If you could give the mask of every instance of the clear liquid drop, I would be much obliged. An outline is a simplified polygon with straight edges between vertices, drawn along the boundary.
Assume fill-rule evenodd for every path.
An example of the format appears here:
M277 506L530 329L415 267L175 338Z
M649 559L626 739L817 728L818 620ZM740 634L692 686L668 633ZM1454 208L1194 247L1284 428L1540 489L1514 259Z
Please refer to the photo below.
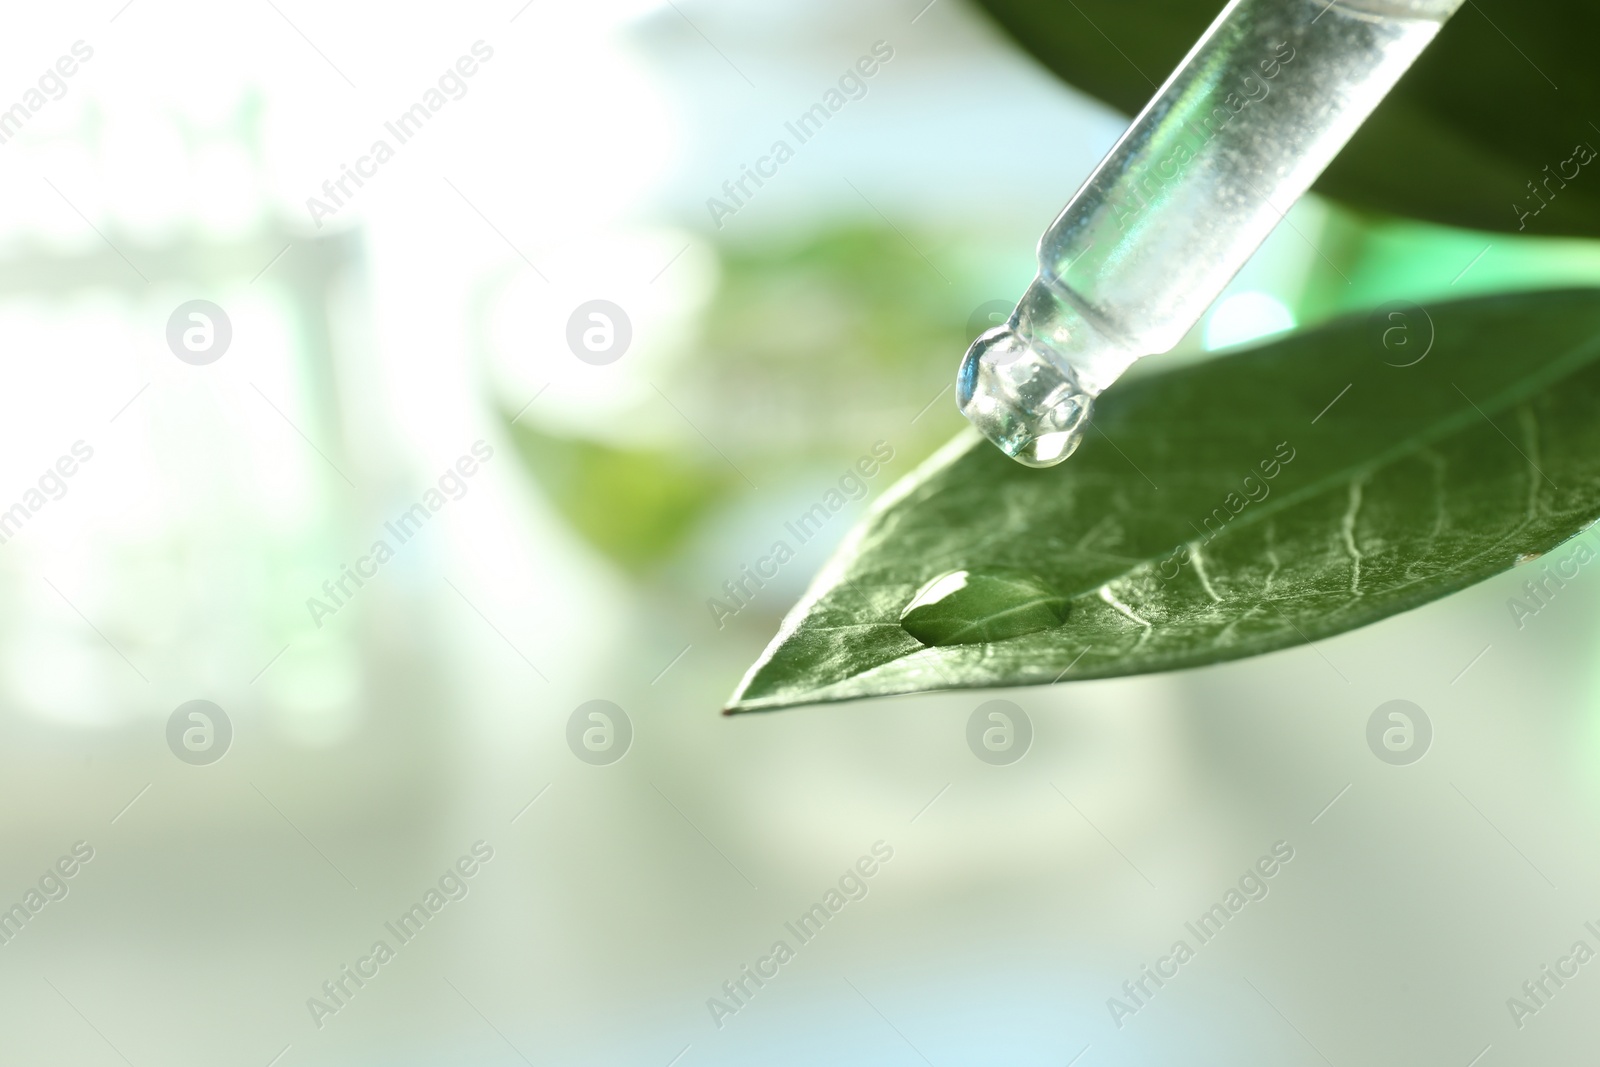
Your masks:
M1082 440L1093 398L1084 391L1070 367L1044 357L1007 325L986 332L974 342L961 365L957 382L957 402L962 413L1004 453L1029 467L1048 467L1067 459Z
M1008 322L977 337L963 359L957 378L957 403L963 414L1007 455L1030 467L1050 467L1067 459L1080 444L1088 427L1094 399L1139 357L1139 351L1091 323L1059 290L1059 283L1042 274L1030 285Z
M923 585L900 615L900 625L922 644L934 646L990 642L1015 637L1060 626L1069 612L1068 601L1036 577L1019 571L991 570L958 570L945 573Z

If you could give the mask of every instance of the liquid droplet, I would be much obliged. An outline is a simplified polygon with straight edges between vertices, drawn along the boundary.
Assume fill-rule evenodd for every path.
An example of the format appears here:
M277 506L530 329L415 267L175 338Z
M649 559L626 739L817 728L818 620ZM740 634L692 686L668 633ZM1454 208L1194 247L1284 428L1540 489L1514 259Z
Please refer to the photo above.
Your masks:
M946 572L925 584L901 613L900 624L912 636L927 646L991 642L1019 636L1060 626L1068 612L1068 600L1044 584L1041 580L1024 572L996 570Z
M1069 368L1042 355L1007 326L984 333L975 341L963 361L957 378L957 401L961 412L1007 455L1030 467L1050 467L1068 458L1083 439L1092 401Z

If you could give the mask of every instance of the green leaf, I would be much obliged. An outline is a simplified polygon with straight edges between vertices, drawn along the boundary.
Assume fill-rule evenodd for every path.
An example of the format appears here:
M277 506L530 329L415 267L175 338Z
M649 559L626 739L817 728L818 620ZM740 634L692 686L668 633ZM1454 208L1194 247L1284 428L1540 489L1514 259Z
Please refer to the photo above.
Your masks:
M1542 183L1581 141L1600 146L1600 133L1589 120L1600 115L1600 66L1594 62L1592 44L1600 35L1600 8L1584 0L1546 0L1540 3L1475 0L1463 6L1316 184L1317 191L1359 207L1477 229L1520 232L1516 201L1526 210L1539 207L1526 183ZM977 0L1025 50L1065 80L1130 115L1141 109L1218 13L1222 0L1072 0L1066 3L1040 3L1036 0ZM1570 181L1540 187L1550 204L1527 222L1527 234L1600 236L1600 177L1587 168Z
M720 469L692 463L667 450L623 449L585 440L548 434L516 420L508 410L501 414L524 465L557 510L588 543L612 561L634 574L647 573L668 558L686 542L702 519L732 491L732 476Z
M881 498L814 583L734 696L729 711L745 711L936 689L1028 685L1201 666L1299 645L1361 626L1441 597L1559 545L1600 517L1600 289L1498 295L1389 316L1343 320L1238 354L1114 387L1100 398L1090 436L1067 463L1045 470L1024 468L972 434L959 437ZM901 612L933 578L960 571L1024 576L1068 601L1058 625L991 642L924 646L900 625Z

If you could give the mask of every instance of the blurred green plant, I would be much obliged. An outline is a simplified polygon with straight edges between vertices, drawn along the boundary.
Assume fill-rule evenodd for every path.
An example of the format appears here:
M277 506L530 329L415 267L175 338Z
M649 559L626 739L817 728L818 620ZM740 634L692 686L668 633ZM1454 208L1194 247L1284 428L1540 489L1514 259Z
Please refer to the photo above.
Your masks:
M539 426L531 413L513 422L510 410L502 415L533 480L577 533L602 555L635 576L645 577L683 552L707 520L746 488L744 476L761 486L777 486L846 464L889 427L905 427L893 442L898 453L914 460L930 452L949 431L950 420L914 417L949 386L948 354L962 349L975 335L968 322L976 305L1024 285L1031 261L1021 254L1014 283L995 284L996 269L979 250L959 245L941 256L944 278L895 230L854 227L823 232L792 245L719 248L722 280L701 321L693 352L659 385L695 426L714 427L716 443L738 464L737 472L673 414L681 439L647 447L585 438Z
M727 496L737 478L688 459L669 449L625 449L591 441L549 434L515 420L512 412L501 412L518 454L536 483L577 533L608 559L635 575L649 572L656 563L681 549L702 517Z

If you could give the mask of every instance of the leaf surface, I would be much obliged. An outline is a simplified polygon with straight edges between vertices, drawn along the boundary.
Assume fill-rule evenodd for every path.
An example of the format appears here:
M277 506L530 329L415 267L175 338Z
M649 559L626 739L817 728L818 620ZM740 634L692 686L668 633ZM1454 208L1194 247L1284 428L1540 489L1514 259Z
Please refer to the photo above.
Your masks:
M1415 348L1384 347L1391 319L1346 319L1231 356L1116 386L1100 398L1088 439L1067 463L1044 470L1022 467L973 434L959 437L883 496L827 565L729 703L732 712L949 688L1014 686L1196 667L1316 641L1437 599L1561 544L1600 517L1600 290L1582 289L1494 296L1432 307L1403 323ZM1061 625L1002 640L929 647L899 624L901 610L934 578L960 571L1029 575L1068 601ZM1422 352L1425 358L1397 367L1395 351Z

